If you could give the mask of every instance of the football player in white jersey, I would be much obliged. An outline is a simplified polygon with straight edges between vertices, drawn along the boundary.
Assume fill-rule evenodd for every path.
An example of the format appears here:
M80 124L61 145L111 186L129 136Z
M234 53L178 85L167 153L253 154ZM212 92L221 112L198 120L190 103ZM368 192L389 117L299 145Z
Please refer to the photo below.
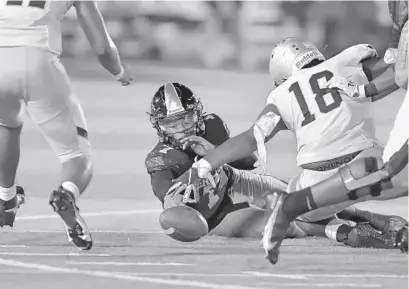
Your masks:
M0 170L0 226L13 225L16 210L22 202L23 193L16 194L15 177L20 155L20 135L23 124L21 113L23 106L44 135L52 149L62 164L61 185L51 194L49 203L60 216L64 222L69 240L79 249L88 250L92 247L92 238L76 204L80 195L87 188L92 176L91 149L86 122L82 109L73 91L67 74L59 58L61 51L61 22L69 9L74 7L77 13L78 20L101 64L118 81L123 85L129 85L132 80L131 71L127 66L122 65L118 52L107 31L103 19L95 1L20 1L0 0Z
M223 164L229 162L257 149L261 160L266 161L267 155L264 143L271 139L277 131L277 127L282 123L296 135L298 149L297 163L304 168L303 172L288 188L298 190L296 194L273 194L268 198L269 210L263 238L263 246L271 262L276 263L278 259L279 247L282 241L272 229L281 230L276 225L277 214L284 210L282 204L286 201L286 209L292 215L288 219L292 220L303 213L311 212L302 216L310 221L329 216L358 201L364 201L372 197L360 198L363 193L341 194L333 195L331 189L321 190L317 193L311 191L309 187L337 173L337 168L355 163L359 165L369 157L379 161L382 155L382 150L374 136L374 129L370 112L370 104L353 102L349 97L335 89L327 89L325 84L338 74L348 76L358 83L366 83L383 72L388 66L375 67L371 64L377 61L375 49L368 45L356 45L327 60L314 45L296 38L287 38L275 46L271 57L270 70L276 88L269 95L266 106L253 126L243 133L228 140L193 165L188 178L181 181L181 186L196 187L198 178L210 178L212 170ZM392 186L386 181L373 190L377 200L395 198L407 194L407 187L402 187L387 194L382 191ZM343 202L343 207L325 207ZM376 168L376 162L370 169ZM364 197L370 194L366 191Z

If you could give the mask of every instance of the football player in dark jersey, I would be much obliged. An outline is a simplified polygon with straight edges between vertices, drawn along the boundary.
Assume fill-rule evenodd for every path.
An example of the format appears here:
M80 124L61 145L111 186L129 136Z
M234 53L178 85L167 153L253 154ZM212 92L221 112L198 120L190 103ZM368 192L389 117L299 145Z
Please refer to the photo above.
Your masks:
M150 175L153 192L162 203L164 209L177 205L187 204L200 212L208 222L209 231L218 226L228 213L249 207L250 203L262 208L265 204L263 193L273 187L280 191L286 190L286 183L271 176L262 176L248 171L254 169L257 157L253 154L224 166L217 171L217 190L211 190L211 184L205 184L200 196L187 196L183 202L183 194L175 196L165 195L169 188L173 185L172 181L187 171L198 157L204 156L208 151L221 144L229 138L229 131L225 123L218 115L211 113L207 114L203 113L203 107L200 99L187 87L178 83L168 83L159 88L155 94L151 103L150 120L158 135L159 141L149 153L145 163L147 171ZM243 194L245 201L236 201L233 193ZM250 186L247 180L258 178L257 187ZM255 218L262 217L262 212L255 212ZM234 232L239 235L244 232ZM226 232L219 232L219 234L226 234Z
M198 195L183 190L176 194L171 194L175 180L189 170L195 159L205 156L207 152L229 139L229 130L221 118L215 114L204 114L201 100L187 87L178 83L168 83L159 88L155 94L151 103L150 120L159 137L159 141L149 153L145 163L147 171L150 175L153 192L161 202L164 209L174 206L187 205L199 211L207 221L210 234L229 237L260 237L264 226L264 210L266 203L266 195L272 192L279 193L286 190L287 184L271 176L258 174L249 171L254 169L257 158L253 154L221 167L213 173L214 184L203 182ZM391 248L393 243L389 237L378 233L370 226L389 219L389 217L349 208L338 215L342 220L335 217L315 223L309 223L298 221L293 221L287 233L287 237L296 238L308 236L326 236L338 241L354 247L363 247L367 246L385 248ZM355 226L344 220L350 220L360 224Z

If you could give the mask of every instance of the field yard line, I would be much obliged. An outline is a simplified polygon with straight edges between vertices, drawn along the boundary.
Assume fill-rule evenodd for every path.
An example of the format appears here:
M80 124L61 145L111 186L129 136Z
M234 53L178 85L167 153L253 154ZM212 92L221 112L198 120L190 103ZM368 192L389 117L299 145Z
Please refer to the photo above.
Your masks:
M159 210L132 210L130 211L108 211L104 212L86 213L80 214L84 217L98 217L110 215L126 215L143 214L156 213L161 211ZM33 220L50 219L59 218L61 217L57 214L52 214L54 215L42 215L24 216L20 216L16 217L17 222L18 221L25 220Z
M23 245L0 245L0 248L29 248L29 246Z
M169 273L163 272L159 273L155 272L131 272L133 273L129 273L129 274L137 276L167 276L190 277L236 277L247 278L256 277L253 275L251 275L243 273ZM310 278L300 275L292 274L271 274L276 276L268 276L271 277L287 279L289 279L306 280ZM116 272L119 273L124 273L122 272Z
M307 278L404 278L408 279L408 275L384 274L325 274L319 273L321 274L301 274L297 276L303 276ZM241 273L261 277L276 277L277 274L273 274L269 273L253 271L244 271ZM279 274L282 276L295 276L292 274Z
M77 256L82 257L111 257L111 255L109 254L98 254L78 253L43 253L25 252L0 252L0 255L7 256L39 256L43 257L52 256L60 256L73 257Z
M356 288L378 288L382 287L381 285L377 284L370 284L350 283L277 283L282 287L303 287L314 288L312 287L327 288L333 287L340 288L345 288L349 287ZM254 285L268 285L271 283L266 283L256 282L258 283L254 283Z
M66 268L40 264L23 262L19 261L4 259L0 258L0 265L4 265L10 267L26 268L35 269L41 271L53 272L69 274L108 278L122 280L130 281L134 281L157 284L173 285L178 287L185 286L202 288L219 289L256 289L255 287L251 287L236 285L229 285L215 284L197 281L179 280L166 279L134 276L128 274L116 273L105 271L100 271L82 270L74 268ZM261 287L257 287L257 289L261 289Z
M83 261L68 261L67 264L80 265L98 265L107 266L105 265L114 266L195 266L195 264L177 263L173 262L167 263L154 262L156 263L148 262L114 262L110 261L106 262Z
M150 231L130 230L102 230L97 229L93 230L90 230L91 233L104 233L111 234L109 233L116 234L163 234L163 232L158 230L159 231ZM43 233L47 234L52 233L56 233L60 234L61 232L65 232L64 228L59 230L55 229L56 230L23 230L25 231L10 230L6 231L8 235L12 233L16 234L35 233Z

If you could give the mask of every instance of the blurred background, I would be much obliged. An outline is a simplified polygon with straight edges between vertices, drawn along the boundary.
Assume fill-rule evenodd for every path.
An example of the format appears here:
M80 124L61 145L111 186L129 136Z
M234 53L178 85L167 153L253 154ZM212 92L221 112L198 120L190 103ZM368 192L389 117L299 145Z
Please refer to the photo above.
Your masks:
M325 2L299 1L123 1L97 1L107 23L107 27L119 49L122 56L136 60L156 62L170 66L225 69L251 71L267 71L269 54L274 43L288 36L303 36L324 50L324 54L329 57L352 45L360 43L369 43L375 46L382 56L386 47L391 27L391 22L388 12L387 1L331 1ZM91 50L76 20L75 11L71 10L64 22L64 57L80 56L87 57Z

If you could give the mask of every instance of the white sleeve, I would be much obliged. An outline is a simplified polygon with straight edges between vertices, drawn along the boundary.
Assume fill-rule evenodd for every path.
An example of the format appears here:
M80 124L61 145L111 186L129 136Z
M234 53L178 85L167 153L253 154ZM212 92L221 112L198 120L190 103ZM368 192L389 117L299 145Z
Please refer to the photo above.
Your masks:
M376 50L372 45L368 44L359 44L350 47L344 50L340 55L343 61L342 61L346 66L346 64L353 65L357 65L367 58L378 57L378 54Z

